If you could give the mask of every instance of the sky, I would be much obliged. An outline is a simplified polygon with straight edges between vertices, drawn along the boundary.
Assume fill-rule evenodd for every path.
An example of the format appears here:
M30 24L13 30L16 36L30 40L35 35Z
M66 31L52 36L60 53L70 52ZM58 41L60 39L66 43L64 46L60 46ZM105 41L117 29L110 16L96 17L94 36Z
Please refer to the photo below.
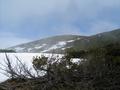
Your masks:
M27 42L35 40L56 35L70 34L79 35L85 35L87 36L103 32L109 31L120 28L120 0L0 0L0 48L4 48L8 47Z

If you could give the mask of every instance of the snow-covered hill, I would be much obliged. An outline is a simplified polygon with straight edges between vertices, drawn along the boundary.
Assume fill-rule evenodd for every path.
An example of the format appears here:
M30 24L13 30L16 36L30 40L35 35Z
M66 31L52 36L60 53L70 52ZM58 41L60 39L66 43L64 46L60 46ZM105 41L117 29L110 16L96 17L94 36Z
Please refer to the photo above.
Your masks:
M107 45L111 43L116 43L120 42L120 29L116 29L118 30L108 31L110 32L105 32L90 36L86 36L72 35L63 35L57 36L46 38L31 42L15 46L8 48L6 49L11 49L17 51L15 52L19 52L24 53L24 52L29 53L64 53L65 49L73 47L71 48L73 48L77 50L86 50L91 48L95 48L96 46L96 48L103 47L105 45Z
M73 46L74 42L75 41L80 39L83 38L83 37L75 35L62 35L60 36L56 36L43 39L42 39L35 41L19 45L8 48L9 49L15 50L17 52L21 52L21 53L25 52L28 53L26 52L31 53L46 53L47 51L47 53L51 52L49 53L53 52L58 53L62 52L67 48L69 48Z

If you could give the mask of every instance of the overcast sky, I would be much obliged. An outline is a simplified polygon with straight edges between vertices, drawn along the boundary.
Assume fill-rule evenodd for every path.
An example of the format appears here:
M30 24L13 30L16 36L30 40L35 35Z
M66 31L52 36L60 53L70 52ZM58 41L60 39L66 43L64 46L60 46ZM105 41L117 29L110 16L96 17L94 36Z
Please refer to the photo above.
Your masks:
M38 39L55 35L68 34L87 35L91 35L102 32L111 30L116 29L120 27L120 0L0 0L0 48L4 48L18 44Z

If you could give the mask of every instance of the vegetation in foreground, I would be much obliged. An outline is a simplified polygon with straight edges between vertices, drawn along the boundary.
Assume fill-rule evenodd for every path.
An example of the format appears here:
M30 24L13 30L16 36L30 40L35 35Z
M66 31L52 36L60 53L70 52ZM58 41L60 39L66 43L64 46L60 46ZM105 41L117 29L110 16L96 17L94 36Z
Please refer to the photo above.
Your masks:
M15 53L15 50L11 50L5 49L0 49L0 53Z
M1 82L0 88L1 86L1 90L119 90L120 88L120 43L113 43L100 48L93 48L86 51L76 51L73 49L69 49L64 57L60 59L51 57L50 59L43 56L44 57L34 57L33 60L33 66L36 72L36 75L35 75L28 69L26 65L21 63L19 59L18 60L19 65L18 66L17 68L12 67L9 59L6 54L7 61L6 73L9 77L10 79L2 83ZM79 58L82 60L80 62L74 63L72 62L72 58L74 58L75 57ZM41 72L45 74L41 76Z

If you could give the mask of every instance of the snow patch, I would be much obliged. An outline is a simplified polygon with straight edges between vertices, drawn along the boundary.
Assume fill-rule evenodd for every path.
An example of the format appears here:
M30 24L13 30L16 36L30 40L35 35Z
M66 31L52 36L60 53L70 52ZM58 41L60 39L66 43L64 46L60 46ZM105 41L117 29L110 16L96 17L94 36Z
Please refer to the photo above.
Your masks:
M36 49L38 49L42 48L48 44L41 44L43 45L34 47Z
M72 47L66 47L61 49L64 50Z
M67 41L61 41L56 44L47 49L42 51L43 52L48 52L48 51L60 48L64 47L67 43L65 42Z
M62 48L62 50L65 50L67 48Z
M81 59L79 58L72 58L71 61L72 63L79 64L81 61Z
M77 38L77 40L80 40L82 38Z
M66 42L68 42L68 43L76 41L74 40L70 40Z
M66 41L62 41L58 42L57 46L62 46L66 45Z
M33 48L28 48L28 52L30 52L32 49Z
M20 47L16 47L15 50L17 51L21 51L25 48Z

